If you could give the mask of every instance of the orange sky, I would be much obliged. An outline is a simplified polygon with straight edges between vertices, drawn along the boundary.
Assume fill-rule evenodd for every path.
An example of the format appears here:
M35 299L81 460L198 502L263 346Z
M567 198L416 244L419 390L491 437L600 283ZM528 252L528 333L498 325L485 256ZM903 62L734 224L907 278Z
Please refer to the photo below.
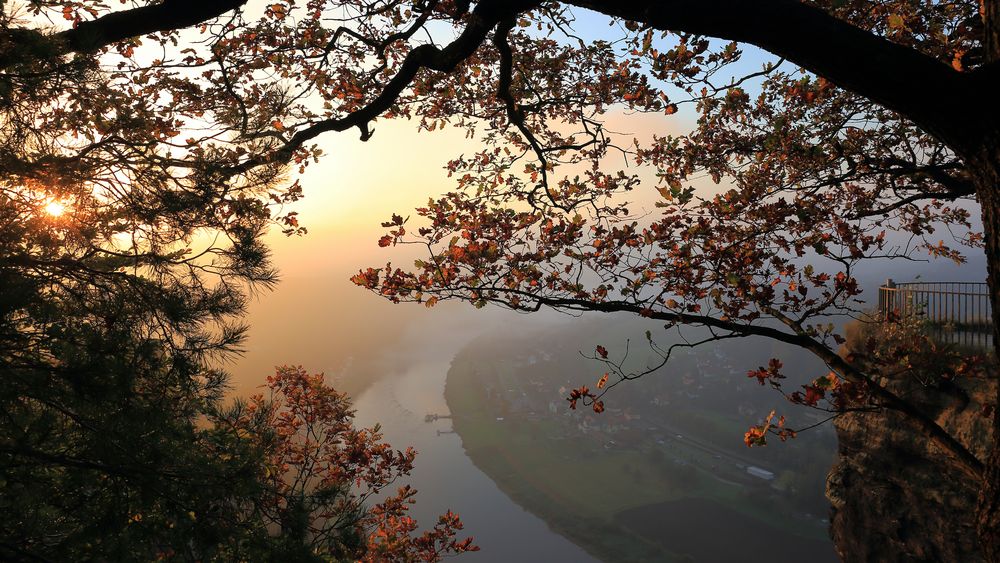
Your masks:
M368 355L373 346L387 345L404 324L419 321L424 330L439 330L445 339L457 316L468 315L487 324L497 315L456 304L441 304L432 311L410 304L395 306L347 281L361 267L382 265L388 260L404 265L417 256L408 247L378 248L376 241L386 231L379 225L394 212L406 216L430 198L455 188L443 167L449 158L474 151L481 146L457 130L418 133L414 122L381 120L374 125L374 136L367 142L360 142L356 131L330 134L319 139L324 154L319 164L311 165L302 179L306 198L292 206L310 233L302 237L286 237L275 231L267 236L282 278L275 290L259 292L251 306L248 322L252 326L246 354L229 365L237 393L244 394L257 387L276 364L295 363L314 371L337 372L349 356ZM645 139L682 119L676 115L667 123L660 117L617 115L610 116L612 129ZM656 193L651 189L640 189L638 195Z

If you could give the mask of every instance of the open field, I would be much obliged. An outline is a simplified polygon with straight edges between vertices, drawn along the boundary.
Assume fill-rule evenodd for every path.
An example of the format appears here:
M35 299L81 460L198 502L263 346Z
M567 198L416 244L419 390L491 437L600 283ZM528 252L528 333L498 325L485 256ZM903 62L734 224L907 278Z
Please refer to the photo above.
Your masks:
M780 530L762 521L746 517L712 500L692 498L678 500L646 505L622 512L615 518L618 523L652 542L662 544L664 548L683 553L698 553L697 561L704 563L723 563L754 560L754 554L766 554L768 563L798 563L804 561L836 561L829 557L823 558L829 550L828 542L783 534ZM705 541L706 535L713 537L717 541ZM712 522L710 527L705 526L704 522Z

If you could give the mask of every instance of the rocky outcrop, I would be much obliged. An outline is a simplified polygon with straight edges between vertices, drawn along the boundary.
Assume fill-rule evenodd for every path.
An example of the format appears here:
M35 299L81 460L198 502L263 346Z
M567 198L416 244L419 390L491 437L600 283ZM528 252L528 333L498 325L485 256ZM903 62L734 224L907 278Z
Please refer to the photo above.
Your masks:
M836 424L839 441L839 457L828 478L827 495L832 504L831 533L839 555L846 562L975 562L983 560L976 540L975 517L978 484L956 469L946 456L923 436L902 416L894 412L859 412L841 416ZM982 415L983 406L995 392L995 380L971 379L962 382L926 387L912 381L883 381L885 386L936 414L937 422L961 441L981 459L986 459L991 420Z

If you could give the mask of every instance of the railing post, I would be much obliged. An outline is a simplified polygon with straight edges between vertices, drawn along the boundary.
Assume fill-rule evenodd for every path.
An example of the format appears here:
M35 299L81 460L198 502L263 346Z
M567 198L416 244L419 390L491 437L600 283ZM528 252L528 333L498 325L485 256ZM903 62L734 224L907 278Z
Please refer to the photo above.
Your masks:
M879 290L879 310L882 322L888 319L894 298L893 290L895 287L895 283L890 277Z

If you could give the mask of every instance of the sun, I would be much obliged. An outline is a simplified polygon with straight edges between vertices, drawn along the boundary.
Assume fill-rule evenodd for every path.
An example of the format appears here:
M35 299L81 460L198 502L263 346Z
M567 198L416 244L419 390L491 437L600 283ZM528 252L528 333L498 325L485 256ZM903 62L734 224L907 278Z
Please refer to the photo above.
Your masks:
M58 217L64 214L67 208L65 204L56 201L52 201L45 205L44 209L47 214L53 217Z

